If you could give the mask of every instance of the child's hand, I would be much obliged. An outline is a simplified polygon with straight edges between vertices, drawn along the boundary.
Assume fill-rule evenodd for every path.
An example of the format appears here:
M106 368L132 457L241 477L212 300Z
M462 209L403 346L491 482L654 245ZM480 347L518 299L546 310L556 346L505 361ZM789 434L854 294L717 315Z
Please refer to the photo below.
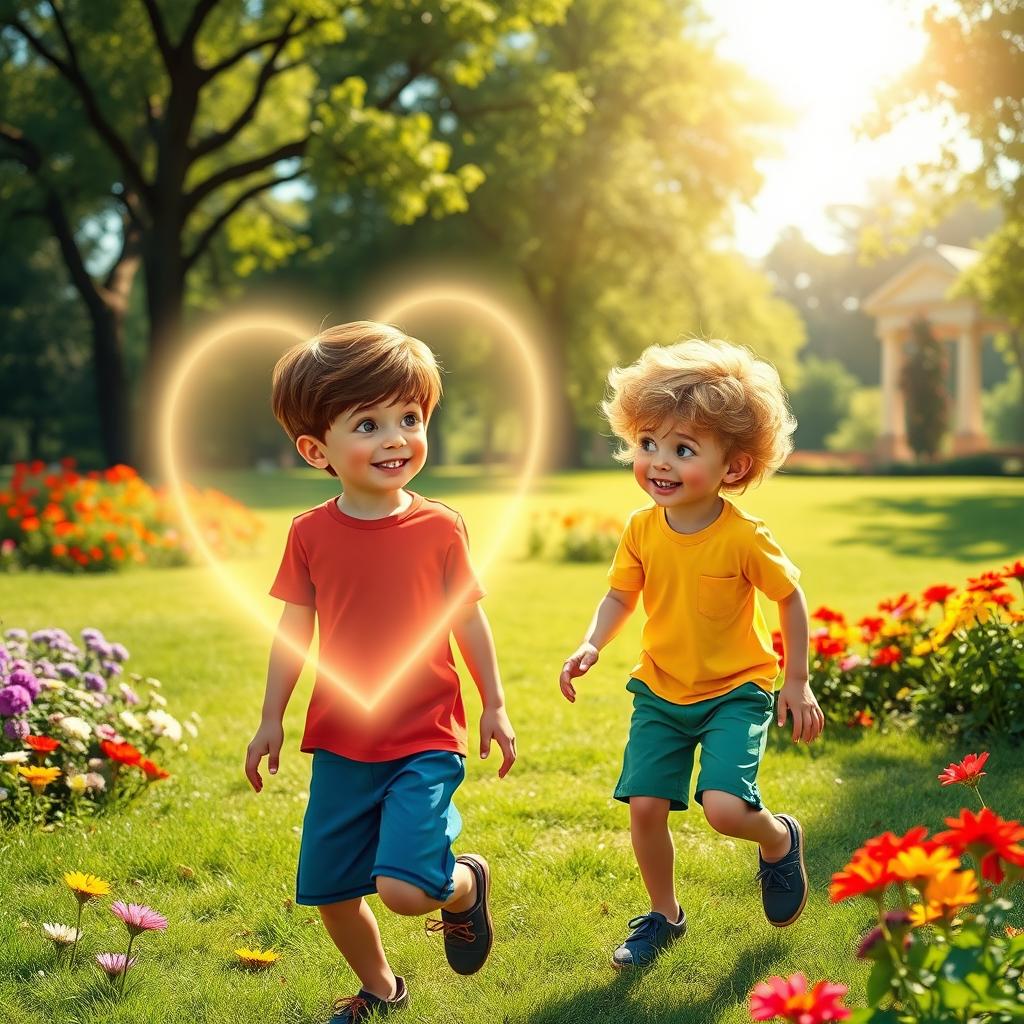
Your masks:
M785 681L777 697L777 718L779 727L784 726L787 710L791 713L793 718L793 741L798 742L802 739L806 742L812 742L824 730L824 716L806 680Z
M246 750L245 773L254 790L258 793L263 789L263 780L259 771L260 762L265 755L268 759L268 768L271 775L276 774L278 770L280 753L283 742L283 728L280 722L263 722Z
M484 708L480 721L480 757L487 759L492 741L497 742L503 754L503 760L498 772L498 777L503 778L512 767L517 757L515 733L504 707Z
M559 680L561 690L566 699L571 702L575 702L576 692L571 682L572 679L583 675L599 660L599 650L591 643L585 642L577 650L564 664Z

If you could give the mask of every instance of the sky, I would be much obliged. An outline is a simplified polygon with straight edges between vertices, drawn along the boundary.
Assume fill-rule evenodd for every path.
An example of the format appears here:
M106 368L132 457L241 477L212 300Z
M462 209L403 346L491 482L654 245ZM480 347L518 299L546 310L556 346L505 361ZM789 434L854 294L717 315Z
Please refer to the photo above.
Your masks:
M926 36L919 24L923 0L710 0L705 0L705 9L720 34L719 52L771 87L795 115L794 124L780 133L782 156L758 164L764 176L764 188L751 207L738 206L735 212L738 248L753 259L765 255L782 229L794 224L820 249L834 252L841 244L829 227L825 209L831 204L864 201L871 179L894 179L901 170L933 155L940 132L937 117L920 116L877 141L858 136L857 126L875 106L874 92L897 73L915 64L925 48Z

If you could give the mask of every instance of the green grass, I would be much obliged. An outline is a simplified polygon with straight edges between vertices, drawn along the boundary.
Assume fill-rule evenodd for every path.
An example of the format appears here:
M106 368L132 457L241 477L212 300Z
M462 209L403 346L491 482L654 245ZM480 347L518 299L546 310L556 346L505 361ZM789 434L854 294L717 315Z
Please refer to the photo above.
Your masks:
M414 1002L406 1020L441 1022L741 1022L749 989L768 974L797 971L850 984L852 1002L862 1003L866 972L851 952L869 917L867 905L828 905L827 880L864 838L887 828L938 827L965 794L939 788L935 774L964 751L915 734L853 735L837 722L813 748L795 748L776 733L764 762L760 783L769 807L798 813L806 830L812 891L804 917L788 931L775 931L760 916L753 849L711 832L698 811L674 815L679 891L690 921L690 935L643 977L616 978L607 963L628 917L647 908L629 845L626 807L611 800L631 708L624 684L638 646L639 615L607 650L571 707L557 694L557 669L579 639L603 588L604 566L523 562L520 528L486 574L488 609L522 757L506 781L494 778L498 761L473 758L457 801L465 819L461 848L485 853L493 865L498 939L488 967L473 979L460 979L447 970L439 940L424 936L421 921L378 914L393 966L408 979ZM355 987L313 911L290 904L309 765L296 746L312 678L303 675L286 721L286 750L280 773L259 797L250 792L241 772L244 750L258 719L270 639L231 601L204 567L75 578L30 574L0 578L2 627L97 626L133 652L129 668L162 678L172 714L200 711L205 723L190 752L167 759L174 775L127 809L77 831L0 832L0 1021L76 1023L321 1022L330 999ZM880 598L938 582L961 583L968 575L1021 556L1024 483L986 479L850 480L777 478L739 503L765 520L802 571L808 600L864 615ZM75 868L111 879L117 897L155 906L170 918L169 931L137 940L141 961L122 1002L109 998L105 979L91 966L55 971L39 923L73 919L73 904L59 877ZM268 526L261 552L230 567L258 596L270 584L290 516L328 496L332 484L309 473L222 475L217 483L261 511ZM442 474L419 479L419 490L457 506L465 515L475 551L482 556L512 492L509 480ZM621 516L643 502L627 471L556 476L540 481L529 507L590 507ZM987 802L1011 817L1024 813L1024 777L1017 769L1019 753L995 743L985 790ZM86 911L86 949L123 949L123 935L105 906ZM233 968L231 950L238 945L270 945L284 954L272 972L254 976ZM479 705L467 679L467 702L472 719Z

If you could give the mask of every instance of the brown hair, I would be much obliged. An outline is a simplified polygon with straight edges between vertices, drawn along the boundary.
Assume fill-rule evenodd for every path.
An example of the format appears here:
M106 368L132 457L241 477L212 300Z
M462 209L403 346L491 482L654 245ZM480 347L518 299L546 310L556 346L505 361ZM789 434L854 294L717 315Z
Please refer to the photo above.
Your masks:
M274 415L293 441L303 434L323 440L332 422L342 413L371 406L388 398L420 404L426 421L440 399L442 388L440 373L434 354L426 344L391 325L370 321L356 321L329 328L307 341L294 346L279 359L273 370L271 403ZM332 475L337 475L329 465L326 470Z
M651 346L629 367L612 369L608 378L610 394L601 407L614 432L625 444L615 455L620 462L632 462L641 433L656 429L670 417L691 422L696 430L712 434L720 441L727 459L742 451L752 458L752 467L742 481L723 485L722 490L740 492L779 469L792 449L792 436L796 426L776 369L746 348L718 340L691 339L669 346Z

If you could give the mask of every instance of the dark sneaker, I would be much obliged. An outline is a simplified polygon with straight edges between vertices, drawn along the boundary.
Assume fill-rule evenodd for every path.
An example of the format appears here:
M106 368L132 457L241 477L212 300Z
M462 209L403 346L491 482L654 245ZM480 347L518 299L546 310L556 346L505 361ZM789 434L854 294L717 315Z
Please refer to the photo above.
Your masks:
M670 923L665 916L657 912L635 917L627 923L631 933L614 952L612 958L612 965L617 969L648 966L670 945L685 935L687 928L685 914L680 907L678 922Z
M333 1015L327 1024L355 1024L368 1018L375 1013L380 1016L385 1016L393 1011L407 1007L410 1000L408 989L403 978L396 976L396 994L390 999L384 999L361 988L357 995L337 999L332 1006Z
M487 959L493 940L493 925L489 907L490 887L489 866L482 856L472 854L464 854L456 857L457 863L463 863L471 869L475 875L477 897L474 905L469 911L457 912L441 911L441 919L427 919L425 926L427 933L443 932L446 957L451 968L460 975L470 975L479 971Z
M808 888L807 878L803 857L803 839L801 826L796 819L786 814L776 814L777 818L785 824L789 830L791 839L791 850L778 861L767 863L758 853L759 867L755 880L760 882L764 911L769 923L777 927L785 927L795 922L801 914L806 903Z

